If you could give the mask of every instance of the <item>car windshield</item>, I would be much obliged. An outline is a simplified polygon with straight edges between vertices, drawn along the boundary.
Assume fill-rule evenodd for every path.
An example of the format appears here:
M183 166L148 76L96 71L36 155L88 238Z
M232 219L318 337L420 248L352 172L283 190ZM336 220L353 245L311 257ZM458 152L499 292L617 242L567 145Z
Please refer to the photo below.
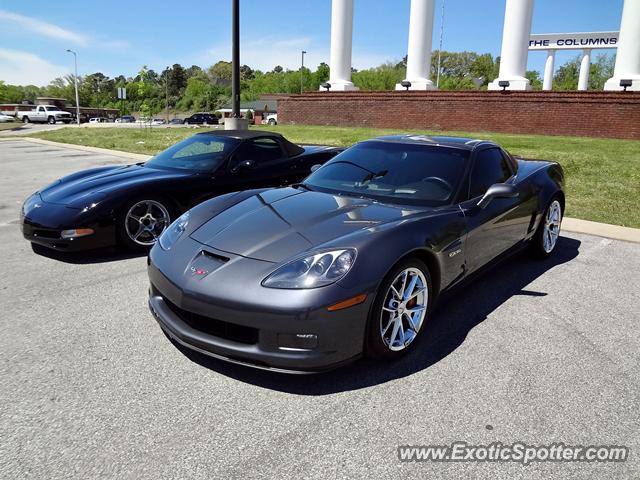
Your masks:
M408 143L399 143L376 141L368 141L356 145L346 150L309 176L303 183L309 187L335 193L368 197L384 202L430 206L439 206L451 203L465 172L469 152L463 149Z
M194 135L160 153L144 164L153 168L165 168L186 170L190 170L198 172L211 172L217 169L226 159L239 143L239 140L226 137L207 135Z

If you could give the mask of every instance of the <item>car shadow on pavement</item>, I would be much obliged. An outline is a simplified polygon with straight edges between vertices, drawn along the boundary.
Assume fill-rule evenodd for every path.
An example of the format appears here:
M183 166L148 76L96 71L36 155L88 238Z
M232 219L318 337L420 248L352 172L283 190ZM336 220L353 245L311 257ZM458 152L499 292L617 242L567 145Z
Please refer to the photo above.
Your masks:
M253 369L223 362L176 345L189 359L200 365L237 380L265 388L301 395L323 395L369 387L419 372L438 362L456 350L464 341L471 330L486 319L490 314L513 296L522 295L538 297L547 296L546 292L539 292L525 289L529 284L552 268L572 260L579 255L580 240L560 236L554 255L543 261L532 259L525 253L501 262L440 300L436 309L426 325L426 329L413 350L399 361L385 362L362 359L339 369L313 375L288 375Z
M74 264L91 264L104 263L125 260L140 257L148 255L146 251L127 251L119 249L115 247L79 252L66 252L52 249L42 246L36 244L32 244L32 249L34 253L41 256L65 263Z

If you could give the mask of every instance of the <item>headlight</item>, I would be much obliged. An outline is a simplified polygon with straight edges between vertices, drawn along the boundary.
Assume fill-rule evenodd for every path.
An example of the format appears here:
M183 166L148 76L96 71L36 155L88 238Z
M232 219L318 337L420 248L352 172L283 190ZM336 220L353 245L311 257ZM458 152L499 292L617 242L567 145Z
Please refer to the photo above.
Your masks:
M349 272L356 258L356 249L345 249L316 253L290 262L277 269L262 282L263 286L271 288L292 289L309 289L329 285L339 280Z
M190 217L190 213L186 212L170 225L161 235L159 239L160 246L165 250L169 250L185 231L189 221Z

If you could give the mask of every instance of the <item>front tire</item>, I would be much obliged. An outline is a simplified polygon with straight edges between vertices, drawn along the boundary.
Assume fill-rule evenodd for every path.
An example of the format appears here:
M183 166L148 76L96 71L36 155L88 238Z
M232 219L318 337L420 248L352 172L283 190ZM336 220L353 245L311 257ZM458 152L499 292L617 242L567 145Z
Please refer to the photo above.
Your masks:
M162 198L149 196L136 199L126 204L119 213L117 219L117 230L122 245L131 250L141 251L150 249L157 241L159 237L170 224L176 216L174 207L166 200Z
M269 121L268 119L268 123L271 127L272 126L276 125L277 122L274 119L270 119Z
M545 259L552 255L556 247L559 236L563 213L562 206L559 198L556 195L551 201L545 210L539 226L532 240L531 249L533 256L541 259Z
M431 308L432 300L432 282L428 268L422 261L416 258L409 258L401 262L390 271L382 282L377 293L368 321L366 353L369 357L390 360L398 358L406 354L409 349L415 345L418 335L422 332Z
M51 116L49 117L48 118L48 124L52 125L56 123L56 121L55 117Z

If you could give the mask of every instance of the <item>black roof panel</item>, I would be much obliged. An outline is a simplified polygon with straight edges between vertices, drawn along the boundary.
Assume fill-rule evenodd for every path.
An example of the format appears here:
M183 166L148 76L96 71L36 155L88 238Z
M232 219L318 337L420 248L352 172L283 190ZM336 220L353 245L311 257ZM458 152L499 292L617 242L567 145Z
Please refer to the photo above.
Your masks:
M400 143L409 143L430 145L455 147L470 150L481 143L493 143L482 140L466 137L440 136L433 136L418 134L402 134L400 135L391 135L378 137L372 140L378 141Z
M223 136L240 139L244 139L255 138L263 136L273 136L282 137L282 135L278 133L261 130L228 130L221 129L217 130L213 130L197 133L200 135L210 135Z

